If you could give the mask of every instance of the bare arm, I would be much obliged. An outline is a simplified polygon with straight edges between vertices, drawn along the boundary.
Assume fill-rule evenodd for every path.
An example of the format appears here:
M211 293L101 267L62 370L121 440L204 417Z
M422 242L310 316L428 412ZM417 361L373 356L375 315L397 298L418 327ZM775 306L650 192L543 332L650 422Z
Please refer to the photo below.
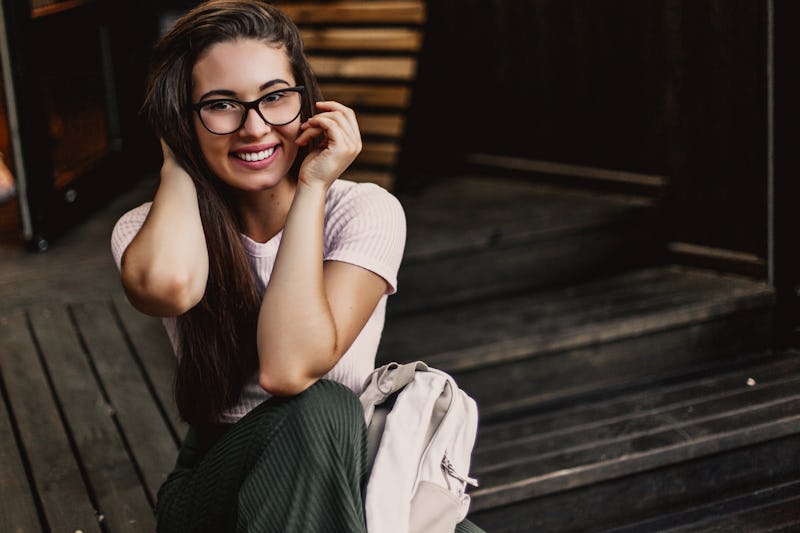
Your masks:
M386 283L380 276L356 266L335 261L323 263L323 231L325 196L330 185L352 161L361 149L360 133L352 111L338 104L319 103L322 113L309 120L298 140L301 144L324 132L327 141L304 161L293 203L289 211L275 264L262 303L258 324L258 345L261 387L275 395L297 394L315 382L333 367L358 335L386 290Z
M121 278L127 297L135 307L144 313L155 316L176 316L185 312L198 303L203 296L208 276L208 254L198 207L196 190L190 176L177 164L168 148L162 144L165 150L164 162L161 169L161 180L149 213L142 227L123 254L121 264Z

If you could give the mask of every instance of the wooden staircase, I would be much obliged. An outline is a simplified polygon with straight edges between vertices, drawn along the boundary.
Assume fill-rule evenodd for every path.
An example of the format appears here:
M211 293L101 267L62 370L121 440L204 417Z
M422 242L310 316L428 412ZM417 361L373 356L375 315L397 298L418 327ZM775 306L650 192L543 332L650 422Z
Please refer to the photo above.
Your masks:
M770 352L774 292L766 282L668 263L665 243L655 228L659 202L651 197L568 188L483 175L438 182L419 193L400 194L408 218L409 238L397 294L389 299L389 315L377 362L420 360L452 373L479 404L481 421L472 468L482 485L473 491L472 520L490 532L535 531L789 530L800 526L800 358L796 352Z

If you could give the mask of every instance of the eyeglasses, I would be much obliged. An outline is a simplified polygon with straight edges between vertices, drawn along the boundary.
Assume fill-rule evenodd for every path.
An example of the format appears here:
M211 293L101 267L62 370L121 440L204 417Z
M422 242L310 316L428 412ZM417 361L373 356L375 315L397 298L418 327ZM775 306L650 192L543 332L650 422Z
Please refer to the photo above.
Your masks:
M302 95L305 90L304 86L296 86L271 92L251 102L244 102L229 98L208 100L192 104L193 109L198 115L203 126L210 132L217 135L224 135L232 133L240 129L244 124L250 109L255 109L259 116L264 122L273 126L283 126L293 121L300 115L302 103Z

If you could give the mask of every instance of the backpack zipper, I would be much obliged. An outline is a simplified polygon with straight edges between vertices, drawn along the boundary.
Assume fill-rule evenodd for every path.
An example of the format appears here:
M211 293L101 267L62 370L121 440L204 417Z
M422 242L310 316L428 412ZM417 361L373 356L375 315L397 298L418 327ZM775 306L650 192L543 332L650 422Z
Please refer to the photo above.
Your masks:
M445 454L442 459L441 466L444 471L452 477L462 482L463 483L468 484L474 487L478 487L479 485L478 480L474 478L468 476L464 476L458 473L455 468Z

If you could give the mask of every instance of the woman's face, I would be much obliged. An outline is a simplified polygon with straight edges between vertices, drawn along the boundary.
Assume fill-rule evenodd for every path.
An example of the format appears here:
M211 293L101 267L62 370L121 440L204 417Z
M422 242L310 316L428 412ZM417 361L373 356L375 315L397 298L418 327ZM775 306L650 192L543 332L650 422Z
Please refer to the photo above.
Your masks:
M202 152L211 170L222 180L233 188L247 192L253 192L271 188L288 178L288 173L297 154L298 148L294 141L299 132L300 117L283 126L272 126L264 122L254 109L248 109L244 124L236 131L223 135L213 134L205 128L197 113L194 114L194 126ZM287 56L283 50L251 38L214 44L197 60L192 72L192 102L201 102L228 98L245 102L253 101L269 93L296 85ZM214 107L224 111L230 105L222 101Z

